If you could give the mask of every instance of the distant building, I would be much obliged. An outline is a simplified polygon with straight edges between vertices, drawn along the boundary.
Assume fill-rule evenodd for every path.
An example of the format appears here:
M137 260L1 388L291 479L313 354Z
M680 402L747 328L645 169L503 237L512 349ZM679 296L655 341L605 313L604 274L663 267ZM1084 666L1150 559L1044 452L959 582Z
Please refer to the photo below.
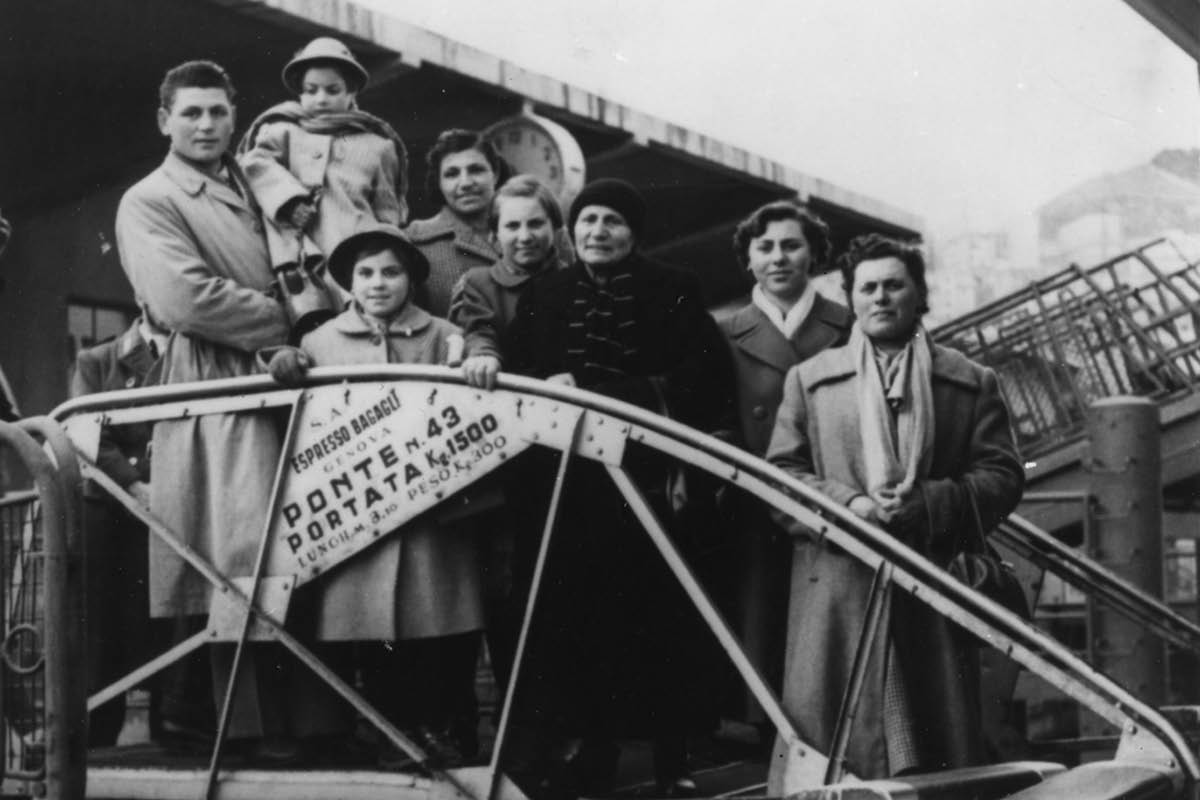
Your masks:
M1020 288L1036 277L1019 259L1013 242L1014 234L1006 230L959 234L940 241L929 277L931 296L930 323L934 324L958 317Z
M1200 234L1200 151L1167 150L1161 153L1150 163L1090 179L1057 196L1038 210L1040 261L1046 269L1059 269L1073 263L1083 266L1095 265L1161 236L1171 234Z

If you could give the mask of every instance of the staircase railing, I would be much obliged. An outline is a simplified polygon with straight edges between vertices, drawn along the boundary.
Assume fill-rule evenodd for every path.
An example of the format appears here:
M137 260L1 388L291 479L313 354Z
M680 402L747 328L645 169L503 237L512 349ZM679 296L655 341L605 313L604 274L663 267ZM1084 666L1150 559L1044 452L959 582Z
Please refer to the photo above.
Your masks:
M1027 560L1040 569L1056 576L1085 595L1114 610L1165 641L1200 655L1200 626L1172 609L1165 603L1151 596L1060 541L1019 515L1014 514L1002 523L992 535L992 540Z
M1073 265L932 331L933 338L995 369L1013 417L1014 426L1024 455L1033 457L1081 437L1089 404L1105 397L1130 394L1162 398L1195 392L1200 384L1200 261L1185 252L1185 244L1175 239L1159 239L1088 269Z

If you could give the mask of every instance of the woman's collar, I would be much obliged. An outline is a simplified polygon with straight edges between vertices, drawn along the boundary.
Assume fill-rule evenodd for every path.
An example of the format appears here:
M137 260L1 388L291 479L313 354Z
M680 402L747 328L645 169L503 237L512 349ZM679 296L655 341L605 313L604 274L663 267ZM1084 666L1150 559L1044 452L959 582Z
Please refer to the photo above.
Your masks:
M388 335L412 336L428 327L432 321L432 317L428 312L416 305L411 300L386 324L386 331ZM350 305L337 319L337 325L340 332L352 335L370 335L380 333L384 328L382 322L365 314L357 302L353 301Z
M522 285L537 275L552 270L557 262L557 252L552 249L537 270L531 271L517 266L504 258L497 260L490 269L490 277L498 284L507 288L512 288Z

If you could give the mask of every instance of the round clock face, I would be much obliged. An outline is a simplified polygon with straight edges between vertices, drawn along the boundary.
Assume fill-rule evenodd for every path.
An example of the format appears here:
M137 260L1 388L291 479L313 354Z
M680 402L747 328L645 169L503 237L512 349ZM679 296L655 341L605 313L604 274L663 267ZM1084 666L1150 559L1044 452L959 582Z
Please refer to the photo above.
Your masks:
M528 173L536 176L558 195L564 187L564 166L558 146L548 134L536 125L514 121L505 125L494 133L492 141L515 173Z
M585 167L584 157L578 144L568 131L556 122L527 113L523 113L492 125L485 134L516 174L532 174L547 185L566 208L583 186Z

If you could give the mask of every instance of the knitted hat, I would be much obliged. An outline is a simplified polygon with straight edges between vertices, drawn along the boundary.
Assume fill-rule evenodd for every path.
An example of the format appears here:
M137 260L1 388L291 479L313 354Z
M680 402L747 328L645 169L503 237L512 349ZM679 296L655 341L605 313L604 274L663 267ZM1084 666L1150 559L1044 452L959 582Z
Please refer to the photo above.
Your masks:
M623 180L610 178L602 178L587 184L572 202L568 220L568 231L573 232L577 219L584 208L594 205L608 207L621 214L631 229L636 241L640 241L644 228L647 209L644 197L633 185Z
M368 244L379 240L379 244L393 248L405 266L411 282L415 285L424 283L430 273L430 264L425 256L398 227L386 223L371 222L340 242L328 257L327 268L330 276L347 291L351 291L351 280L357 254Z
M310 42L294 56L282 70L282 80L286 88L294 94L300 94L304 74L307 68L319 62L333 62L344 69L343 74L351 85L347 87L350 92L359 92L367 86L369 79L369 73L354 57L350 50L340 41L331 37L320 37Z

